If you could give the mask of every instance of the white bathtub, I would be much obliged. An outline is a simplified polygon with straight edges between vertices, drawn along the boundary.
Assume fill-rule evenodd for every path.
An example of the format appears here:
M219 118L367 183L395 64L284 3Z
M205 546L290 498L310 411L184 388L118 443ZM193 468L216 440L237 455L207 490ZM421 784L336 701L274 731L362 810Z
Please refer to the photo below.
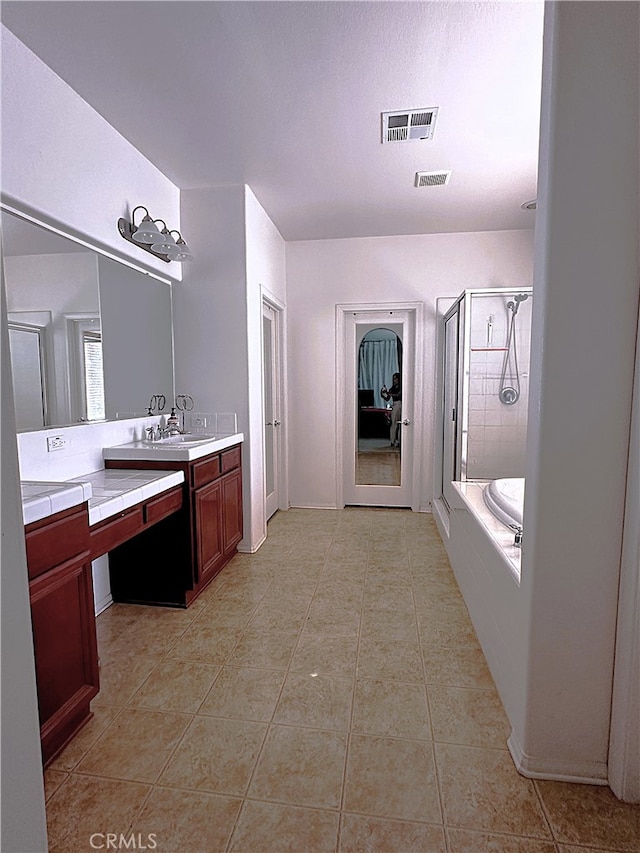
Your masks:
M484 487L483 494L485 503L495 517L508 526L515 525L522 527L523 521L523 509L525 482L525 478L502 478L490 482Z

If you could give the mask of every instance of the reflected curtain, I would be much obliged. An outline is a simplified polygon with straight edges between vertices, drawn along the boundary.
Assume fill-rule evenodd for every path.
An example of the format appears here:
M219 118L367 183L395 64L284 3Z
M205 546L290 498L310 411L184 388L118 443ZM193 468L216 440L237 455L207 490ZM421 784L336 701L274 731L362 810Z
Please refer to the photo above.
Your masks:
M393 340L371 341L363 341L360 346L359 355L358 378L358 389L374 389L374 406L383 407L387 405L380 395L380 390L383 385L391 386L393 373L400 372L397 339Z

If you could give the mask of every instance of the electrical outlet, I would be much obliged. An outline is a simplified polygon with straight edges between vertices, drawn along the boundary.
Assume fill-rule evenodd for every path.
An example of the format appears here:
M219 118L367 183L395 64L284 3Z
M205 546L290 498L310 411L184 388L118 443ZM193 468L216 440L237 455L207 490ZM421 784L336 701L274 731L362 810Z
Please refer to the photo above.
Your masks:
M66 448L67 444L67 438L60 436L47 437L47 446L48 452L57 451Z
M193 426L203 428L207 426L207 420L206 416L199 415L194 418L193 422Z

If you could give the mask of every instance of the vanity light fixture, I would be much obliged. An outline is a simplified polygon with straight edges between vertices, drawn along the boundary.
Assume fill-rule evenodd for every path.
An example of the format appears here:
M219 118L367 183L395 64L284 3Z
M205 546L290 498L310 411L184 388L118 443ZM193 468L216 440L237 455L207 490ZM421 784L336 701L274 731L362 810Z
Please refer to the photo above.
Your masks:
M132 211L131 222L123 218L118 219L118 229L122 237L166 262L176 261L180 263L192 260L193 255L178 230L169 230L165 222L161 219L154 220L145 206L138 206ZM140 209L144 210L145 214L137 226L135 224L135 212ZM173 233L178 234L178 241L173 237ZM160 223L164 226L160 229L156 223Z

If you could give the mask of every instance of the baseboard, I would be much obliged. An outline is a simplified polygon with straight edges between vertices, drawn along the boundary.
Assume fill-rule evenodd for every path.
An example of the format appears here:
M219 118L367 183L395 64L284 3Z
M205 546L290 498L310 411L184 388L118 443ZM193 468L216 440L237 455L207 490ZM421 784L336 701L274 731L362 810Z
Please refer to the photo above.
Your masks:
M608 768L605 762L580 762L573 765L568 763L536 758L525 753L520 746L512 732L507 742L510 753L518 772L527 778L569 782L604 786L608 784Z
M112 594L111 596L110 592L108 595L104 596L98 601L94 602L95 616L97 616L109 607L110 607L113 602Z

